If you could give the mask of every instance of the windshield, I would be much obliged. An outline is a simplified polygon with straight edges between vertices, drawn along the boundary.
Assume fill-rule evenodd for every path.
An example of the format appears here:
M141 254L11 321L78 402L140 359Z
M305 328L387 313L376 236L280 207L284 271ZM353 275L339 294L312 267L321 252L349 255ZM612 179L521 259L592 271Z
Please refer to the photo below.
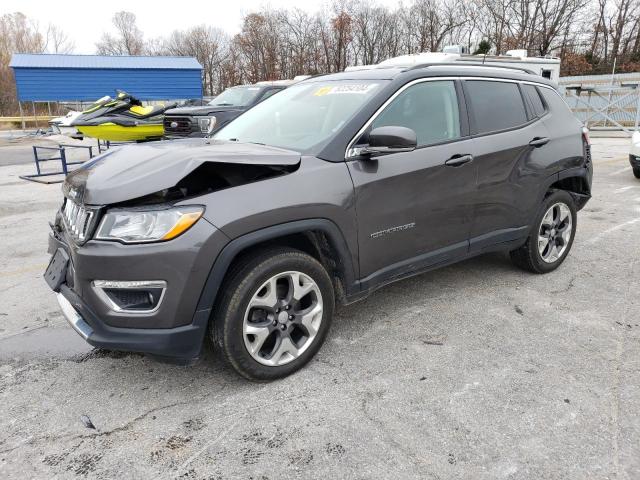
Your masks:
M261 87L257 86L241 86L239 87L233 87L226 90L209 102L209 105L216 106L246 106L251 103L260 92Z
M346 123L354 116L359 109L379 91L384 81L341 80L343 81L305 82L292 86L252 108L215 134L215 139L264 144L294 150L303 153L310 153L328 140Z

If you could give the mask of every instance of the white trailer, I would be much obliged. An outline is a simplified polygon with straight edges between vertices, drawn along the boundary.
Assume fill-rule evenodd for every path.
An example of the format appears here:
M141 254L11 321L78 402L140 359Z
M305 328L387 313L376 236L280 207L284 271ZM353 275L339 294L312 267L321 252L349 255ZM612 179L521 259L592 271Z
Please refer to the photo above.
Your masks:
M388 59L376 65L364 65L348 67L344 71L350 71L377 68L406 67L415 65L435 63L482 64L489 66L503 66L527 70L558 83L560 74L560 59L556 57L528 57L526 50L511 50L505 55L474 55L450 52L426 52L401 56ZM452 50L449 46L444 50Z

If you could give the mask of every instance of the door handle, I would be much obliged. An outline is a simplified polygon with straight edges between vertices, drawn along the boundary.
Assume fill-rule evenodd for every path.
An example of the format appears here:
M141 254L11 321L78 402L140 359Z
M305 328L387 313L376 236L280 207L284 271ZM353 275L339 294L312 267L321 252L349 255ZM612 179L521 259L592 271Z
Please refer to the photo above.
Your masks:
M546 137L534 137L529 143L529 145L537 148L542 146L548 143L550 138Z
M445 161L445 165L454 167L458 167L473 161L473 156L469 154L461 155L463 154L458 154L453 156L449 159Z

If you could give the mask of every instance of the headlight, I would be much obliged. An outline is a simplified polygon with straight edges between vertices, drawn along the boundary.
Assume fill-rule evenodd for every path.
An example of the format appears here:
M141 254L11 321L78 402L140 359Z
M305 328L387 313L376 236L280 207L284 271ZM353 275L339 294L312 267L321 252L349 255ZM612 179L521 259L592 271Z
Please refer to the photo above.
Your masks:
M215 127L216 123L217 120L215 116L211 116L211 117L204 118L200 118L199 121L199 126L202 133L208 133Z
M108 211L101 220L95 238L101 240L121 241L127 243L153 242L170 240L185 232L202 216L204 208L199 206L180 206L166 209L140 209L122 210L116 209Z

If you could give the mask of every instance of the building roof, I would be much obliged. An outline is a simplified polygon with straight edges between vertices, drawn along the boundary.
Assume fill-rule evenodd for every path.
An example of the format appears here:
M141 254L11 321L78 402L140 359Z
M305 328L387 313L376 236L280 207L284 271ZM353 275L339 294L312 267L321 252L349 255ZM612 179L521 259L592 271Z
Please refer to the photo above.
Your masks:
M55 68L78 69L158 69L181 70L200 70L203 68L194 57L160 56L116 56L82 55L44 54L14 54L9 65L13 68Z

